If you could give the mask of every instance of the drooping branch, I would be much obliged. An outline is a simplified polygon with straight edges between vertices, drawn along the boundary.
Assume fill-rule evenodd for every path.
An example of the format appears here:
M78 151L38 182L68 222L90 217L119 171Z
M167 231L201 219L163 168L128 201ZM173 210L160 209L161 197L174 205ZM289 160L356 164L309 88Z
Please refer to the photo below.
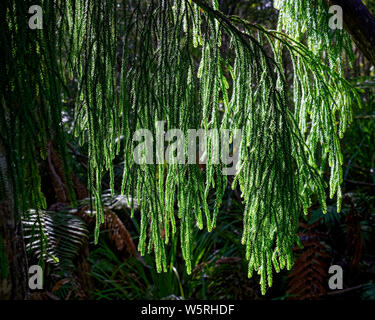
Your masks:
M375 18L371 14L367 7L363 3L361 0L326 0L329 5L338 5L342 7L343 11L343 15L344 27L351 35L353 40L357 46L370 62L375 66Z

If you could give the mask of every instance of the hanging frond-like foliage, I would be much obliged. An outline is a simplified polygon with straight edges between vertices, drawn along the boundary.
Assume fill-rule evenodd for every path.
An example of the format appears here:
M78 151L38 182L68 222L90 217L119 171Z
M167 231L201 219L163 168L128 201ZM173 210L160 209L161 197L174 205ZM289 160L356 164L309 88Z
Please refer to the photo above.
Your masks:
M342 138L347 126L352 120L351 103L353 96L348 95L347 84L335 77L323 77L324 81L317 81L315 67L309 70L305 69L305 64L300 62L303 56L292 57L294 72L294 89L295 117L302 133L307 135L306 142L309 148L313 153L313 163L320 163L322 172L326 164L327 160L331 169L330 188L330 195L331 199L337 192L337 207L339 212L341 208L342 194L340 186L342 179L342 154L340 148L339 138ZM295 40L299 41L305 38L311 55L324 62L330 70L342 76L344 71L343 66L344 56L352 64L354 57L353 46L349 36L343 28L331 29L330 22L331 15L326 0L302 0L298 1L288 0L276 0L275 7L280 10L278 29L284 31ZM314 81L308 76L312 73L316 81ZM339 128L337 129L336 121L339 121ZM320 70L323 74L326 70Z
M26 205L43 207L43 199L39 192L40 180L34 155L37 147L46 148L48 135L53 134L60 143L56 148L64 150L59 100L64 93L66 80L76 79L77 87L74 133L83 145L87 141L89 157L89 188L97 219L96 240L104 218L101 183L104 173L109 172L111 189L114 193L113 158L119 154L124 160L124 172L121 193L139 202L141 229L138 248L142 254L154 251L157 271L167 270L166 247L179 226L182 251L188 274L192 269L192 231L194 227L213 229L227 183L227 177L223 173L226 165L215 160L214 149L225 150L213 133L207 137L207 162L204 170L196 163L176 157L173 163L164 161L164 147L152 142L152 153L143 155L144 164L134 163L137 129L147 129L166 140L172 159L176 148L182 148L188 155L189 141L180 146L171 137L164 136L166 130L179 129L187 138L189 129L202 129L206 132L229 129L231 141L237 128L242 130L242 138L238 147L241 161L237 169L232 187L240 186L245 205L242 242L246 247L246 256L249 261L249 277L255 271L259 274L262 292L272 285L273 268L277 272L293 263L292 248L299 242L297 231L300 214L306 211L316 196L325 210L325 183L322 177L326 156L331 167L330 194L337 193L339 205L342 199L340 190L342 157L339 140L351 118L351 105L358 95L336 68L323 63L318 53L280 31L270 31L234 16L225 16L218 9L218 1L191 0L137 1L51 1L42 1L45 18L43 31L25 31L23 22L17 21L19 10L25 10L24 5L7 3L5 25L11 35L4 41L9 50L7 60L19 62L1 71L9 75L11 83L2 92L1 135L8 144L9 162L17 164L12 169L19 199L30 199ZM285 56L291 61L293 70L293 99L289 97L289 86L282 61ZM208 195L215 193L214 211L209 210ZM23 186L24 180L31 184L34 192L28 193Z

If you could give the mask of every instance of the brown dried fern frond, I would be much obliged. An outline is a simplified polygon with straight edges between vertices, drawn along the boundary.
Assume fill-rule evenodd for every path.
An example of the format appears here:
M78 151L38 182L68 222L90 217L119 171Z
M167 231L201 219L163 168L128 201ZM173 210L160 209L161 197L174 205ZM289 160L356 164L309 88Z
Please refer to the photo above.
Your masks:
M322 233L315 230L320 222L320 220L311 225L300 222L300 226L306 230L299 234L301 241L303 245L303 249L296 249L296 251L300 253L291 272L288 277L289 281L288 286L289 299L296 300L316 300L327 294L325 286L327 279L327 274L328 266L326 261L329 257L326 246L324 245L322 241L326 236Z
M104 223L101 230L107 230L110 241L114 244L118 251L126 257L133 256L138 256L138 252L131 236L124 224L115 212L105 207L104 212ZM95 220L95 215L91 214L88 206L84 206L77 214L88 224L92 224Z

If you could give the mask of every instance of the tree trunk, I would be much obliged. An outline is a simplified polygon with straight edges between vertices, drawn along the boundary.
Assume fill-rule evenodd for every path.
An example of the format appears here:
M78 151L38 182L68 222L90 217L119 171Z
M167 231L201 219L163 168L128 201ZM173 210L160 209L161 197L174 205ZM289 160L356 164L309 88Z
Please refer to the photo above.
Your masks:
M359 49L370 62L375 66L375 18L371 14L366 6L362 2L361 0L326 0L329 5L338 5L342 7L343 11L343 15L344 27L351 35L353 40Z
M15 215L13 201L13 187L9 179L7 179L7 163L0 144L0 300L22 300L28 298L28 276L27 259L23 235L22 223L20 218Z

